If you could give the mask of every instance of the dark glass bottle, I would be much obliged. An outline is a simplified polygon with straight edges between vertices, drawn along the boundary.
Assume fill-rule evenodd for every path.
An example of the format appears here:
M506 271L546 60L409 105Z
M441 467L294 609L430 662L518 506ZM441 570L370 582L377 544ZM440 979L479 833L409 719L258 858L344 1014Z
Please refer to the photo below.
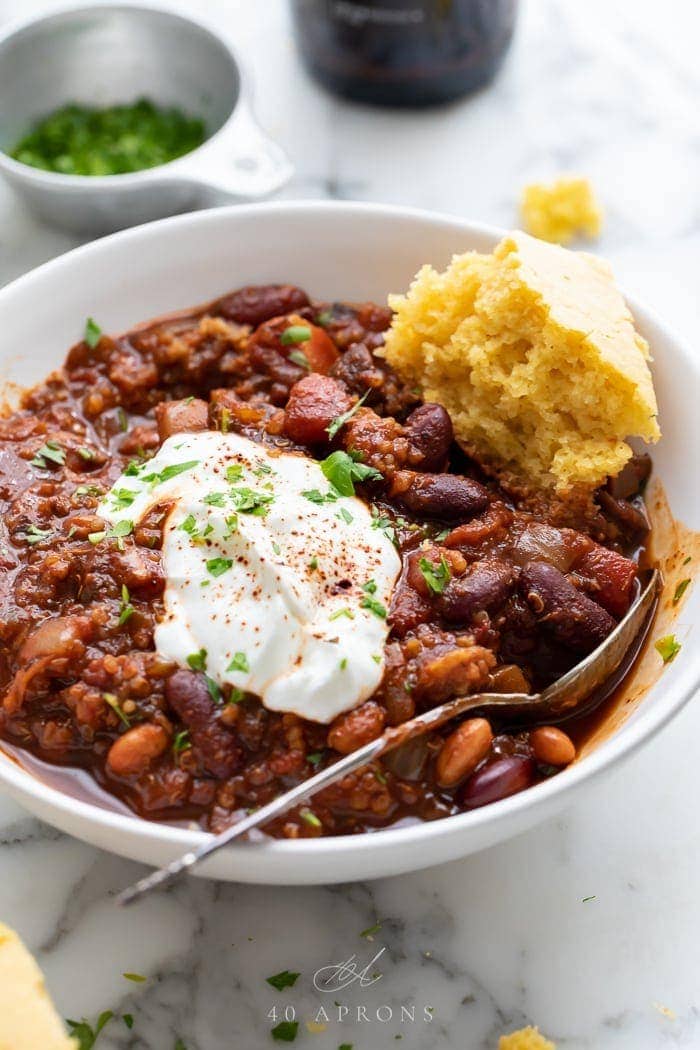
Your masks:
M416 107L450 101L489 83L499 68L512 38L518 0L317 0L292 0L296 39L307 68L318 81L337 94L366 103Z

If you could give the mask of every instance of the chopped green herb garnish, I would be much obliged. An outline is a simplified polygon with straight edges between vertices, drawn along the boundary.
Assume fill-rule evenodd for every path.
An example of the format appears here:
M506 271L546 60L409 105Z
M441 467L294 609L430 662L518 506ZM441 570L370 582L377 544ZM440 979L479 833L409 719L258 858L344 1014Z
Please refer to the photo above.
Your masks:
M86 461L90 461L95 458L95 454L92 450L85 446L81 446L76 450L81 458Z
M347 524L352 523L354 519L351 513L344 507L342 507L336 516L339 520L343 520Z
M226 472L226 480L230 483L234 484L241 480L243 476L243 469L241 465L237 464L232 464L227 467Z
M307 341L311 338L311 330L308 326L298 325L292 325L285 329L280 336L280 344L284 346L295 345Z
M121 601L120 612L118 620L118 625L123 626L135 612L134 606L130 603L130 595L127 586L122 584L121 593Z
M143 983L147 981L147 977L137 973L125 972L121 975L128 980L137 983Z
M310 570L317 570L319 565L318 558L315 556L310 559L309 565Z
M586 903L592 901L596 899L596 895L591 895L593 896L588 896L582 899L582 903Z
M286 970L271 976L266 979L267 983L277 990L281 991L289 987L293 987L300 976L300 972L293 972Z
M345 657L340 660L339 666L340 670L344 670L347 668L348 664L348 659Z
M102 541L106 536L106 531L96 531L98 532L89 533L87 537L88 540L91 544L96 545Z
M354 613L348 607L344 607L337 610L329 616L329 620L333 621L342 617L345 617L349 619L354 619Z
M122 1015L122 1019L124 1023L129 1030L133 1029L134 1021L133 1015L127 1013Z
M363 396L349 410L334 418L326 429L330 441L334 438L338 432L356 413L363 404L371 391L367 390Z
M79 496L89 496L93 497L102 495L103 491L99 486L92 484L90 485L86 485L80 486L75 490L74 495Z
M271 545L274 553L278 556L281 556L282 552L282 550L280 546L277 542L273 541Z
M316 814L307 808L300 810L300 818L311 827L316 828L314 829L322 828L322 823Z
M206 671L207 661L207 650L203 648L197 652L188 655L186 659L187 663L192 670L202 672Z
M682 647L677 641L674 635L668 635L658 639L655 643L655 647L659 653L664 663L668 663L673 660Z
M682 563L683 567L684 566L688 564L692 561L692 557L691 556L687 556Z
M206 567L208 572L214 577L218 577L230 570L233 564L233 560L228 558L221 557L217 557L206 561Z
M204 142L207 132L205 121L174 106L161 106L144 97L134 101L111 105L93 106L72 102L62 105L33 123L31 129L11 148L11 155L19 162L40 169L66 175L107 176L134 172L164 164L195 149Z
M377 590L377 584L373 579L369 579L362 587L363 591L368 594L375 594Z
M234 513L225 517L225 522L227 529L223 536L224 540L228 539L238 528L238 515Z
M307 371L311 372L311 365L305 353L298 349L296 349L289 352L288 359L302 368Z
M52 534L52 529L43 530L31 523L26 529L24 535L27 543L33 546L50 538Z
M210 506L224 507L226 502L227 494L223 492L213 492L203 497L203 503Z
M229 432L230 426L231 414L229 409L224 406L221 410L220 418L221 428L221 432L225 434Z
M319 765L323 758L323 752L315 752L313 753L309 753L306 757L306 761L313 766L316 767Z
M165 467L162 471L155 475L149 475L143 479L151 482L155 477L157 483L163 483L199 465L199 459L176 464Z
M227 672L239 671L243 673L249 673L250 671L249 661L245 653L239 651L235 653L230 663L227 668Z
M425 557L420 558L419 563L419 568L425 582L431 594L436 595L441 595L444 591L451 578L451 573L449 564L443 555L437 565Z
M30 462L32 466L42 469L48 469L49 462L61 466L65 464L66 453L55 441L48 441L38 450Z
M387 778L381 770L375 770L374 772L376 780L383 785L387 785Z
M436 542L440 543L444 541L449 534L451 530L447 528L444 528L437 533L434 538Z
M252 472L256 477L261 477L275 473L272 469L267 463L260 461L257 465Z
M360 607L368 609L378 617L382 619L387 619L387 609L382 603L372 596L366 594L361 600Z
M299 1022L295 1021L282 1021L270 1030L273 1038L278 1041L291 1042L295 1041L298 1032Z
M222 703L222 692L220 687L217 682L208 675L205 674L205 680L208 692L213 702L218 705Z
M183 1040L178 1037L174 1046L174 1050L188 1050Z
M305 490L301 492L302 496L311 502L321 505L330 502L337 502L338 498L339 498L336 492L330 491L325 494L321 493L319 489L314 489L310 490Z
M132 505L138 493L132 490L121 487L112 490L109 497L113 502L115 510L124 509Z
M382 480L382 474L373 467L367 466L359 462L346 452L338 449L319 464L325 476L340 495L348 497L353 496L355 492L354 483L370 480Z
M129 422L128 420L128 416L124 408L120 406L117 410L117 417L120 431L124 433L128 431Z
M273 494L257 492L247 487L231 488L231 497L238 512L251 514L255 516L265 516L269 510L269 504L275 500Z
M372 937L381 930L382 926L382 922L377 922L372 926L360 932L360 936L364 938Z
M70 1029L71 1035L78 1040L78 1050L92 1050L100 1033L111 1019L114 1015L112 1011L108 1010L102 1012L99 1016L94 1028L89 1023L84 1017L79 1022L71 1019L66 1019L66 1023Z
M173 740L172 750L174 755L178 755L184 751L190 749L192 745L189 739L189 730L184 730L178 731Z
M332 322L333 318L333 314L331 310L326 310L319 313L316 318L316 324L322 327L325 327Z
M372 654L372 659L376 664L380 664L382 660L382 656L379 654Z
M127 728L131 727L131 723L128 716L124 712L121 707L116 696L111 693L103 693L103 698L105 701Z
M227 703L232 704L236 704L241 702L245 698L245 693L240 689L236 687L233 687L230 692Z
M678 604L683 596L688 586L690 585L691 581L688 577L678 583L673 598L673 605Z
M102 337L102 329L92 317L88 317L85 324L84 335L84 340L91 349L95 349Z

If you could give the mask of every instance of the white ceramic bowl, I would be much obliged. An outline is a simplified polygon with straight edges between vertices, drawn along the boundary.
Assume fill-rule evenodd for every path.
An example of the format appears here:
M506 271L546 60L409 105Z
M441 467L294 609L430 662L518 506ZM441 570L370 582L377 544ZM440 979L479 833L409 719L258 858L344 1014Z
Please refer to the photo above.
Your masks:
M384 301L388 290L404 290L419 266L426 261L444 267L452 253L469 249L490 250L503 232L430 213L374 205L306 202L242 206L190 214L129 230L75 250L43 266L0 291L0 364L3 376L21 384L35 383L63 361L67 348L81 336L86 316L94 316L105 330L117 332L150 317L212 298L239 285L277 281L298 283L316 297ZM457 858L511 836L551 815L649 739L688 701L700 682L700 648L687 644L622 727L574 766L530 790L481 809L431 823L348 837L238 845L216 855L200 872L221 879L274 884L329 883L401 873ZM641 306L631 303L637 322L653 348L655 377L664 436L654 451L654 462L676 515L691 527L700 528L700 489L688 474L691 451L700 449L700 364L667 327ZM156 824L73 799L43 784L0 753L0 781L15 798L48 823L104 849L158 866L203 841L205 834ZM700 594L691 592L681 620L687 626L698 620Z

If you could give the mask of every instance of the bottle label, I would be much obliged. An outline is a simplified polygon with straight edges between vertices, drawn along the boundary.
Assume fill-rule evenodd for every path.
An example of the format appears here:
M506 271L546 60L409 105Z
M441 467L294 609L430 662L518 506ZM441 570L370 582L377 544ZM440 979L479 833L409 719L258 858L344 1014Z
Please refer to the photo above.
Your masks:
M422 23L425 19L425 9L418 7L394 8L369 6L365 4L352 2L352 0L336 0L332 5L332 14L338 20L357 27L369 24L390 25L416 25Z

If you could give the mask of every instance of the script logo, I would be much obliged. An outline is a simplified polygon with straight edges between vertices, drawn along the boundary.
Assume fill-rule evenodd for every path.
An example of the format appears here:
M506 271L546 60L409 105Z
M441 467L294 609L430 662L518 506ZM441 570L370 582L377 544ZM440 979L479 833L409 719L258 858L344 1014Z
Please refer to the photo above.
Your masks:
M355 952L346 960L339 963L327 965L320 968L314 973L313 980L314 987L321 993L336 993L347 988L353 984L358 983L360 987L366 988L374 984L381 979L382 975L376 971L376 964L387 948L382 947L372 959L361 969Z

